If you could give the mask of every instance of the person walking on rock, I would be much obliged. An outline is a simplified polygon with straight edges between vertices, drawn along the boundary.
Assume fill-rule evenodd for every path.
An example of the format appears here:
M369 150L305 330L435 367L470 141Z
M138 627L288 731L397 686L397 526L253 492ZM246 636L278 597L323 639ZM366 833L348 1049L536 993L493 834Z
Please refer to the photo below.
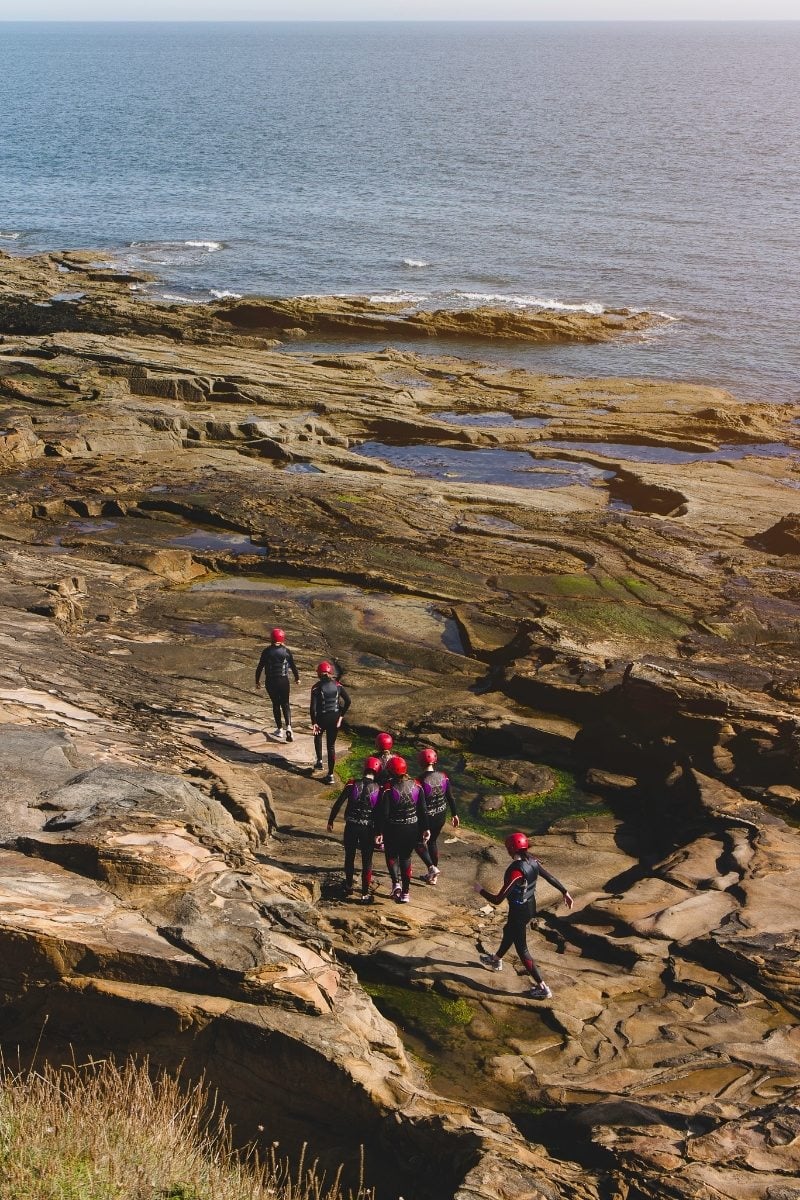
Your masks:
M317 668L318 681L312 686L310 698L310 712L316 757L314 769L322 769L323 765L322 755L323 735L326 743L327 762L328 772L323 782L329 785L334 784L335 744L343 718L352 703L344 687L333 678L334 668L329 661L321 661Z
M515 831L504 840L512 861L505 873L502 889L495 895L482 888L478 893L493 905L499 905L505 898L509 904L508 916L499 948L495 954L481 954L481 962L492 971L501 971L503 957L513 944L533 983L529 993L532 999L546 999L552 997L552 992L543 979L537 965L529 954L526 938L527 926L536 913L535 896L536 884L540 876L561 893L568 908L572 909L573 899L567 890L529 851L529 839L525 834Z
M285 632L277 627L271 630L271 644L262 651L256 671L255 680L256 688L260 687L261 676L264 675L265 687L272 704L276 728L271 736L279 740L293 741L290 705L290 688L289 671L293 674L295 683L299 683L299 674L292 654L285 644ZM285 722L285 733L283 728Z
M353 892L356 851L361 851L361 903L366 904L374 902L370 887L372 876L372 864L376 838L376 812L380 798L380 787L376 779L380 766L380 759L371 755L364 760L362 780L350 779L332 806L327 825L328 832L333 832L334 821L343 804L346 803L344 816L345 824L343 841L345 853L345 890L347 894Z
M382 787L389 781L389 773L387 767L388 761L392 755L393 741L392 735L386 732L379 732L376 737L375 741L375 745L381 765L378 780Z
M408 903L412 870L412 858L415 846L428 840L428 819L421 785L408 777L406 760L394 754L388 761L389 780L383 790L380 809L379 830L383 837L386 860L391 879L391 897L401 903Z
M453 828L458 828L460 823L448 776L437 767L438 757L437 752L432 748L424 748L419 752L418 759L422 772L417 781L422 788L428 821L429 840L420 842L415 849L429 870L422 878L428 883L436 885L440 872L437 840L445 824L447 807L449 806Z

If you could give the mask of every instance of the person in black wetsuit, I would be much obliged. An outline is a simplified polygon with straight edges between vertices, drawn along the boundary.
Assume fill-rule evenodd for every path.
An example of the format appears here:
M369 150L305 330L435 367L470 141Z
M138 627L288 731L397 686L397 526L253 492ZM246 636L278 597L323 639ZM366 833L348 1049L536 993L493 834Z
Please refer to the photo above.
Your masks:
M408 777L406 761L401 757L396 755L390 758L387 765L389 780L382 792L380 808L379 832L383 837L386 860L392 883L391 896L400 903L408 903L412 870L412 858L415 846L428 838L428 821L423 792L420 784Z
M312 686L310 700L310 712L316 757L314 769L323 768L322 753L323 734L326 744L328 773L323 782L330 785L334 783L335 743L342 720L351 705L350 697L342 685L333 679L334 667L330 662L324 661L317 666L318 682Z
M508 836L504 843L513 860L506 871L501 891L495 895L482 888L479 894L495 906L504 899L508 900L509 911L500 946L495 954L481 954L481 962L491 970L501 971L503 957L513 943L528 973L534 982L529 995L535 999L546 999L552 996L527 948L526 935L528 924L535 914L535 890L537 881L540 876L561 893L568 908L573 908L573 899L567 890L535 857L528 853L529 841L525 834L517 832Z
M380 788L376 777L380 767L380 760L373 755L365 759L362 780L349 780L332 807L327 824L328 832L333 832L334 821L342 805L346 801L344 834L345 866L345 890L347 894L353 891L356 851L360 849L362 866L361 877L361 903L366 904L375 902L370 887L372 876L372 863L376 839L376 811L380 798Z
M428 868L427 874L421 877L429 884L436 884L440 871L438 865L439 859L437 841L446 821L446 810L449 805L453 829L457 828L460 823L448 776L436 766L438 759L437 752L431 748L425 748L419 752L418 759L422 772L417 781L422 788L428 817L429 839L427 843L421 841L416 848L419 855Z
M293 741L293 733L291 724L289 671L293 674L296 683L299 683L299 674L292 653L285 645L285 632L279 628L274 628L271 632L271 644L262 651L256 671L255 682L258 690L262 673L264 674L266 691L271 700L276 727L274 732L271 736L279 740ZM285 734L281 723L285 723Z

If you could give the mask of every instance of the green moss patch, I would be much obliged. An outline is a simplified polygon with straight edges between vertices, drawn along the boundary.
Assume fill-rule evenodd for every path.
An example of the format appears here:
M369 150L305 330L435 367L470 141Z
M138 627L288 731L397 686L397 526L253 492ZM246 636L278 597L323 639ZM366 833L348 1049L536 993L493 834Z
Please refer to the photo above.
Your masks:
M472 1004L463 998L450 999L434 991L405 987L391 982L362 980L362 985L375 1002L377 1007L403 1030L440 1042L453 1031L467 1027L476 1015Z

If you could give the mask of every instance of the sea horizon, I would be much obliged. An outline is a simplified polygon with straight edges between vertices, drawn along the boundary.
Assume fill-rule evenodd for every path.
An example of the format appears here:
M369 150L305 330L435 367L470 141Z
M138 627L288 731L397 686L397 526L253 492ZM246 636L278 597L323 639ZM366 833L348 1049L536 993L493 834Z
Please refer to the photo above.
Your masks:
M95 248L132 269L151 270L162 282L158 296L179 303L236 295L368 295L432 307L501 306L566 309L646 308L670 318L653 333L598 347L552 346L504 351L506 361L544 372L685 379L716 384L746 398L800 402L800 360L792 316L800 307L800 289L793 266L800 234L800 21L2 21L0 32L8 68L0 85L7 126L0 153L0 248L15 253ZM24 82L42 80L34 94Z

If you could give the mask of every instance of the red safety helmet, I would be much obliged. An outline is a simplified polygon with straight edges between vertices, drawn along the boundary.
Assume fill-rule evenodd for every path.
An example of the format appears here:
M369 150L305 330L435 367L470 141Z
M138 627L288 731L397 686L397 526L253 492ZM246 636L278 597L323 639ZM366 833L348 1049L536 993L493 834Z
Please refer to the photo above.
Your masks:
M407 774L408 769L407 764L405 759L398 755L394 755L387 761L387 768L390 773L397 776L402 776Z
M438 755L435 749L431 748L423 748L418 755L418 760L421 766L433 766L438 760Z
M368 756L364 762L364 774L377 774L382 768L381 760L373 756Z
M389 733L381 732L376 736L375 743L376 747L379 751L384 752L390 751L393 746L393 738Z
M320 678L325 675L332 676L334 671L333 665L327 661L321 661L317 667L317 673Z
M529 847L529 838L523 833L519 832L515 832L506 837L505 842L506 849L511 856L522 851L526 851Z
M276 627L271 630L271 641L273 644L277 644L285 642L285 634L283 629Z

